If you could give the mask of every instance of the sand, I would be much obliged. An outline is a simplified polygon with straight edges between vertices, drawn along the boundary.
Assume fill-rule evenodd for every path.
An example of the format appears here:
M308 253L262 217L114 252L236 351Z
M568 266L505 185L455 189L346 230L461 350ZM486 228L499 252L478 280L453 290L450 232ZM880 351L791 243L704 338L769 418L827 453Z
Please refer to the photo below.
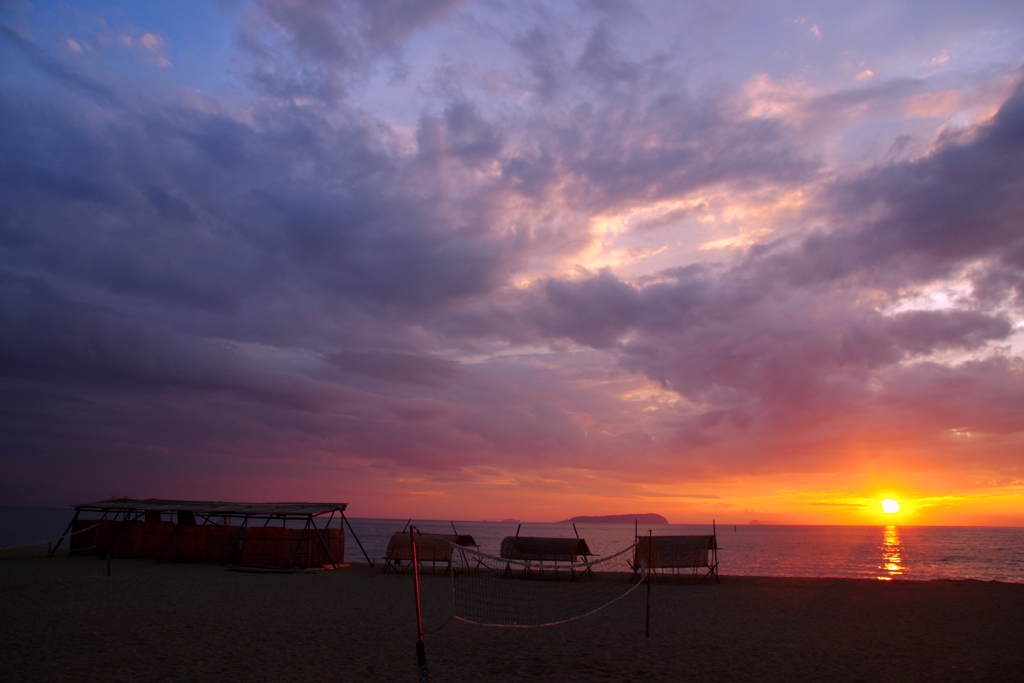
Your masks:
M566 625L525 630L485 628L447 620L451 612L450 581L444 576L423 578L425 630L441 629L425 638L431 681L896 681L1023 681L1024 673L1024 585L972 581L884 582L855 580L722 577L721 584L654 584L650 639L644 639L644 588L595 615ZM242 574L212 565L162 564L140 560L115 560L110 578L104 562L90 558L0 560L0 681L416 681L412 575L383 574L364 565L315 574Z

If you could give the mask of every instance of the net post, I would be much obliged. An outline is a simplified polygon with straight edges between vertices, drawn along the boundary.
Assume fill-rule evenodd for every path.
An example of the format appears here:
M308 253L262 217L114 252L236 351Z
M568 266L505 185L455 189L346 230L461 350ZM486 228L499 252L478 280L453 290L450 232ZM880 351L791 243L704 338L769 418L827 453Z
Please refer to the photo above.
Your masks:
M417 660L419 679L420 683L428 683L428 677L423 634L421 600L418 554L416 542L416 526L410 526L410 530L415 597L417 624Z
M653 543L652 530L649 530L648 559L646 580L647 584L646 611L645 628L645 638L649 638L650 634L650 620L651 598L651 584L653 561Z
M716 582L720 582L718 574L718 561L717 552L718 548L717 543L717 530L715 521L713 518L713 526L712 555L714 568L713 573ZM735 525L734 530L735 532Z

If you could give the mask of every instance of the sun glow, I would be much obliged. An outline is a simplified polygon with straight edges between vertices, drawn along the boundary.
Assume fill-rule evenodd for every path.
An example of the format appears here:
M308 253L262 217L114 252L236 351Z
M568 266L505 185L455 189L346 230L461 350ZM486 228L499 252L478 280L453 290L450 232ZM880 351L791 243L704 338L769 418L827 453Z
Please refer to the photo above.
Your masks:
M881 502L881 506L884 513L889 514L893 514L899 512L900 508L900 504L896 500L892 499L886 499Z

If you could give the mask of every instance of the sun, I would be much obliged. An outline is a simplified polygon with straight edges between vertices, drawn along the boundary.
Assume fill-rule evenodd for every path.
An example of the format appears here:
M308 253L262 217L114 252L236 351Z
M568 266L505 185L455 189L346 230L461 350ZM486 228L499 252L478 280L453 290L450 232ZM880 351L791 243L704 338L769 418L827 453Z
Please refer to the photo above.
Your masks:
M900 508L900 504L896 500L892 499L886 499L881 502L881 506L884 513L889 514L893 514L899 512Z

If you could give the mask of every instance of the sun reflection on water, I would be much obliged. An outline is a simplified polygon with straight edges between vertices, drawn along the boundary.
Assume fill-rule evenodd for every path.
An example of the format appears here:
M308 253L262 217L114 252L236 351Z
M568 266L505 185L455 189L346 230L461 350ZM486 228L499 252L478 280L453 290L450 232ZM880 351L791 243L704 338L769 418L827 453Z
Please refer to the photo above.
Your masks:
M898 528L892 524L884 528L883 538L881 547L882 555L882 563L878 569L883 573L876 578L880 580L888 581L895 577L902 576L906 568L904 562L904 553Z

